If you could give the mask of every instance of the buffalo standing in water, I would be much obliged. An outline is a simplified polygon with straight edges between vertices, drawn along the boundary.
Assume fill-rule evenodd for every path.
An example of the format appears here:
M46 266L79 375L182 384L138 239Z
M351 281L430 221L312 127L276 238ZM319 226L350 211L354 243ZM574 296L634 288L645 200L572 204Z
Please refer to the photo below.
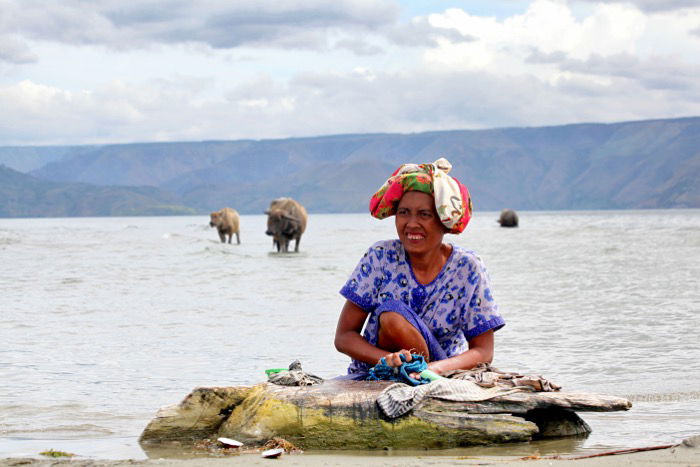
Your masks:
M239 231L240 219L238 212L236 210L226 207L219 211L210 213L210 227L216 227L221 241L222 243L226 242L227 236L229 245L232 239L232 235L235 233L237 240L237 244L240 244L240 235Z
M299 244L301 236L304 232L306 227L308 217L305 208L296 201L290 198L279 198L272 201L268 210L264 212L268 215L266 234L273 237L273 245L276 246L278 252L289 252L289 241L295 238L295 252L299 252Z

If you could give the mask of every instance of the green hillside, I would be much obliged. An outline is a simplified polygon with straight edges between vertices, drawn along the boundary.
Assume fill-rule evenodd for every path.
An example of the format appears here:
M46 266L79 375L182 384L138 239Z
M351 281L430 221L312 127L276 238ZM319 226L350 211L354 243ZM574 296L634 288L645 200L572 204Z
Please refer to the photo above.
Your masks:
M176 201L173 195L153 187L94 186L85 184L48 182L15 171L4 166L0 166L0 217L52 217L170 215L192 214L195 210L183 206Z

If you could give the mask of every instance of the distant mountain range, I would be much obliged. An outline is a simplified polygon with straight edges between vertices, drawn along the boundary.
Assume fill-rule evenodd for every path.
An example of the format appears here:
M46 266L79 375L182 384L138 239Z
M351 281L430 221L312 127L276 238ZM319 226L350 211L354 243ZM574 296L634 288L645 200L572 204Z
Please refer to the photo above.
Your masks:
M0 206L0 217L46 216L149 215L203 213L229 206L243 213L262 213L273 197L290 196L302 202L310 212L358 212L366 210L369 197L393 170L405 162L430 162L444 155L453 164L452 174L469 186L476 210L499 210L506 207L522 210L669 208L700 208L700 117L603 124L580 124L548 127L428 132L413 134L362 134L290 139L127 144L94 146L0 147Z
M177 215L196 214L195 210L181 205L174 194L152 187L99 186L80 183L60 183L41 180L21 173L0 165L0 217L62 217L85 216L125 216L148 215Z

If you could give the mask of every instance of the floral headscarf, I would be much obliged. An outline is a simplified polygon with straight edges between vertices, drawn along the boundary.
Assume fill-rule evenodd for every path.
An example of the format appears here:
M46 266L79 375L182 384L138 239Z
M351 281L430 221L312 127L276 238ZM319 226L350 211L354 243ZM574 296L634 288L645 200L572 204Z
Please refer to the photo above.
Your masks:
M419 191L433 196L437 212L441 222L447 228L449 233L457 234L462 232L468 224L472 214L472 204L467 188L456 179L448 175L452 167L450 163L444 158L440 158L433 163L417 164L404 164L396 170L376 193L371 198L369 208L372 216L381 219L395 215L400 200L404 193L411 191Z

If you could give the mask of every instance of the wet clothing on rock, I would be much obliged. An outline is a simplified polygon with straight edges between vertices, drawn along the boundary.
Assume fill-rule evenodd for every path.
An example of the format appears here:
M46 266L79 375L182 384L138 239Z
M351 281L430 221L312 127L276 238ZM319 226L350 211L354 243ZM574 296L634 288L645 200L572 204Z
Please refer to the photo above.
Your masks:
M280 385L289 386L306 386L323 383L323 378L317 376L303 371L299 360L296 360L290 364L288 370L272 373L268 375L268 382Z
M473 402L486 400L519 391L536 392L548 392L559 391L562 387L541 376L524 375L519 373L505 372L499 370L486 363L480 363L475 368L468 370L456 370L444 373L442 378L422 386L412 386L397 383L386 388L377 398L377 402L381 410L390 418L394 418L404 414L417 407L429 398L433 398L463 402Z
M379 363L369 369L369 375L366 380L373 381L396 381L406 383L412 385L417 385L430 383L431 379L420 376L416 379L409 376L413 373L420 373L428 368L423 356L416 354L412 354L412 360L406 363L406 358L403 354L400 357L403 363L399 367L387 365L385 356L381 358Z
M497 386L487 388L480 386L472 381L441 378L424 385L412 386L400 383L393 384L385 389L377 398L377 404L387 417L394 418L401 416L415 408L429 398L434 398L462 402L471 402L482 401L519 391L519 388L504 388Z
M537 392L550 392L559 391L562 387L541 376L529 375L524 375L519 373L505 372L499 370L486 363L480 363L475 368L468 370L456 370L444 373L442 376L452 379L464 380L471 381L483 387L500 387L504 388L515 387L525 390Z
M400 241L396 239L377 242L368 249L339 293L369 314L362 336L372 345L377 345L379 325L378 318L383 311L395 311L401 314L420 331L429 347L431 361L452 357L468 350L468 340L489 330L497 330L505 325L492 294L488 274L482 261L475 253L453 244L452 253L435 279L427 285L420 284L415 277L408 257ZM354 379L365 379L371 365L353 359L347 373Z

